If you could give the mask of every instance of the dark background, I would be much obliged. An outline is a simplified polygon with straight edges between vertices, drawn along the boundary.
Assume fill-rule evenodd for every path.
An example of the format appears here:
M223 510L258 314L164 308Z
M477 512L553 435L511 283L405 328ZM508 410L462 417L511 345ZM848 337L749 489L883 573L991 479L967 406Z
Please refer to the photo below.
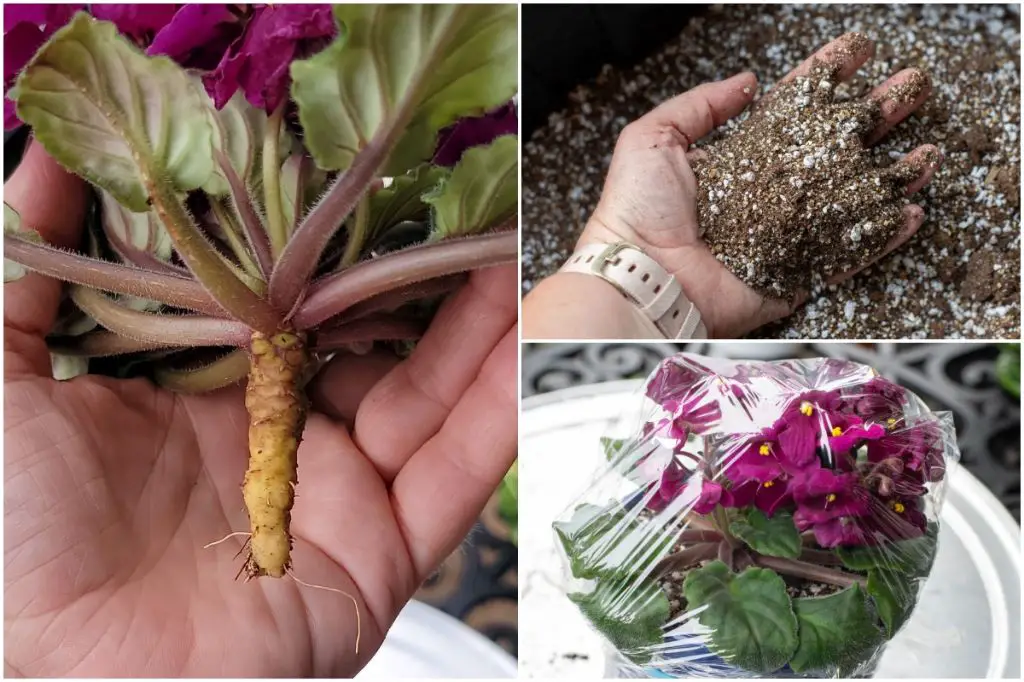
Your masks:
M1021 442L1020 437L1020 400L1009 395L997 383L994 364L1002 346L993 344L949 343L915 344L893 343L884 344L788 343L755 344L729 343L654 344L593 343L589 344L523 344L522 398L567 387L623 379L646 378L663 358L679 350L722 357L780 359L798 357L835 356L865 363L917 394L934 410L950 410L953 414L962 458L960 464L981 481L1020 523Z
M521 9L522 90L522 137L527 140L535 129L543 124L549 114L564 107L568 94L574 87L595 77L603 65L628 66L636 63L655 51L684 28L689 18L703 12L707 5L660 4L656 5L609 5L591 6L553 5L523 5Z

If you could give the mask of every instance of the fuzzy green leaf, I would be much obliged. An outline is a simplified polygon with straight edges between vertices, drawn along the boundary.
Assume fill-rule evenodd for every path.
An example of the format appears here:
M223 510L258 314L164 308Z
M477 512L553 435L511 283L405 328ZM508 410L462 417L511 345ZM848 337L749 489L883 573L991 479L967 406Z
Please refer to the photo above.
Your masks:
M203 97L183 70L168 57L148 57L118 33L113 23L97 21L81 11L39 50L21 74L10 96L16 101L19 118L31 126L35 136L58 162L107 191L131 210L142 213L148 209L149 185L167 180L179 191L195 189L207 182L213 170L212 133Z
M360 151L376 140L391 150L382 174L397 176L431 157L438 131L463 116L481 114L510 100L517 90L517 6L513 4L475 5L409 5L337 5L333 10L340 27L338 37L330 46L308 59L291 63L292 95L297 104L307 146L319 166L326 169L347 169Z
M569 561L572 574L579 579L591 579L613 575L645 575L650 567L664 557L674 541L674 537L656 524L643 522L623 508L603 508L587 504L583 504L576 508L571 519L554 523L554 528Z
M793 670L799 673L813 672L819 677L850 677L881 643L882 637L867 606L866 596L857 584L837 593L824 597L794 599L793 604L799 624L799 646L790 663Z
M779 557L797 558L801 550L801 539L790 512L777 511L770 519L755 507L734 519L731 524L731 532L741 539L754 550L762 554Z
M887 637L891 638L903 626L916 604L917 591L911 580L899 573L878 569L874 569L868 572L867 590L873 599L879 615L886 628Z
M877 568L903 573L907 575L920 576L929 574L937 549L938 524L930 522L924 535L916 538L874 546L848 547L837 548L837 555L848 568L859 571L865 571Z
M509 135L500 137L489 145L470 148L464 154L447 181L424 199L434 207L434 226L433 237L437 239L475 234L494 226L515 213L518 200L518 137Z
M267 121L265 113L251 106L246 99L242 91L238 91L221 110L216 110L211 101L207 100L206 108L213 136L213 147L222 150L240 178L248 184L254 173L255 163L262 142ZM230 185L224 174L215 164L213 171L203 188L207 193L218 197L227 196L231 191Z
M150 211L139 213L127 210L108 192L100 190L101 218L103 229L113 249L124 257L126 249L147 254L160 261L170 261L173 251L173 245L168 233L154 212Z
M447 178L449 173L447 169L424 164L403 175L394 178L390 186L377 192L367 199L368 203L365 216L358 214L350 221L351 229L342 262L346 267L358 262L362 253L383 237L389 229L405 221L424 219L429 215L429 207L423 197L437 187Z
M664 638L663 627L670 617L670 606L667 596L657 585L646 581L639 583L629 579L602 580L593 592L569 594L569 598L578 606L585 617L614 645L617 650L635 663L642 664L650 658L650 648L661 644Z
M289 231L293 231L298 222L302 218L309 206L318 199L324 188L328 175L316 166L310 158L303 153L294 153L284 160L281 169L281 178L282 208Z
M689 572L684 583L684 590L689 608L694 610L706 605L698 616L701 624L711 629L710 639L714 652L725 660L750 672L766 675L781 669L791 658L798 647L797 620L784 582L779 575L767 569L749 568L739 575L733 574L723 562L716 560L699 569Z

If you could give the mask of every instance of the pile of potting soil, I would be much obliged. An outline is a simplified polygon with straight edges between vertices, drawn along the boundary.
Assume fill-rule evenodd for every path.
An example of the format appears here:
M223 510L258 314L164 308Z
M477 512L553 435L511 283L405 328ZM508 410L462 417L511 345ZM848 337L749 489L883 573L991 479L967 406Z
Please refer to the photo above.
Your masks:
M567 258L578 235L597 202L617 135L624 126L657 104L698 84L750 69L759 76L763 92L822 45L850 30L864 33L877 44L877 54L852 81L823 89L822 78L800 79L776 93L791 115L788 127L739 117L701 144L733 149L733 158L711 155L708 166L697 165L703 231L720 261L757 290L783 296L810 285L812 299L793 316L754 335L787 338L1017 337L1020 330L1019 140L1019 6L919 6L840 5L836 6L725 6L692 21L679 38L635 68L625 71L606 68L595 84L575 90L569 109L552 116L524 147L523 182L524 290L555 270ZM910 243L849 282L827 288L821 280L879 249L901 225L899 188L908 178L907 169L893 164L916 146L937 145L946 159L930 185L912 198L926 210L925 224ZM916 66L931 77L933 92L922 108L867 153L859 148L856 134L872 123L876 114L859 98L901 68ZM756 202L764 217L758 226L730 225L731 216L748 215ZM805 140L793 140L793 124L805 128ZM748 192L730 192L736 182L751 184ZM787 198L775 207L770 202L780 194ZM906 97L922 84L908 83ZM806 266L808 249L815 267Z

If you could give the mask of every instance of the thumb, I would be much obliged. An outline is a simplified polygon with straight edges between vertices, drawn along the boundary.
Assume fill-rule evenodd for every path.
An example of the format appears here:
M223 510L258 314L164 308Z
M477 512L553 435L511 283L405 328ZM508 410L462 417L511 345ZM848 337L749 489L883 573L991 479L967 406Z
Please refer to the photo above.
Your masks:
M80 241L89 194L88 188L84 181L60 167L34 139L30 144L21 163L4 185L4 201L20 214L22 225L38 232L46 242L64 248L76 248ZM5 375L20 371L48 375L50 371L49 355L43 340L53 325L61 298L61 282L32 272L20 279L4 285Z
M664 102L642 118L643 122L658 126L670 126L682 133L691 145L731 118L740 114L753 99L757 89L757 79L753 73L744 72L724 80L704 84Z

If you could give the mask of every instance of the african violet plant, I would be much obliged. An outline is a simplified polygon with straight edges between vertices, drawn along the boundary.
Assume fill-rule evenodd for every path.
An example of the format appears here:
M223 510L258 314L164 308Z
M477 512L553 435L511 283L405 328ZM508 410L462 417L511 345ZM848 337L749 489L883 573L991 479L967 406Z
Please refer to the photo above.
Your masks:
M736 363L679 355L664 361L645 386L654 416L643 424L636 439L603 440L612 465L555 528L574 581L570 596L588 620L630 661L662 676L859 676L869 672L878 655L909 617L936 553L940 494L948 465L957 459L951 415L930 412L917 397L860 364L838 360L805 360L774 363Z
M508 133L516 130L511 101L517 89L517 9L515 5L272 5L96 6L85 12L73 6L5 7L6 122L24 122L52 158L96 187L98 220L89 233L88 255L53 248L5 204L5 281L28 270L69 282L70 311L54 332L52 349L65 356L92 357L130 354L131 362L149 362L154 380L176 391L207 391L248 378L246 406L250 416L250 464L242 490L251 523L247 576L283 576L290 563L289 522L296 480L296 453L307 411L302 388L326 354L379 341L416 339L428 323L438 298L459 284L463 272L516 260L517 142L515 135L497 135L482 117L489 112ZM431 163L436 149L453 168Z

